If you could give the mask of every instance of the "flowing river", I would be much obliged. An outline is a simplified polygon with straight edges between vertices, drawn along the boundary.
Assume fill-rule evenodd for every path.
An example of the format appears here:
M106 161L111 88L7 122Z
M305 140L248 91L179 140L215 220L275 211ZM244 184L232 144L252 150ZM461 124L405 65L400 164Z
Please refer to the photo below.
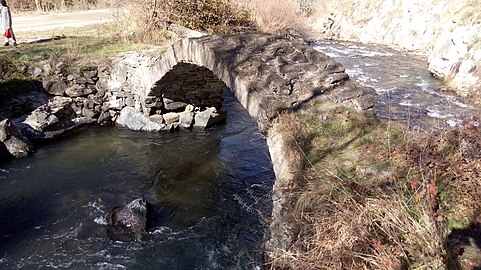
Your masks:
M446 88L442 81L433 77L427 68L427 60L422 57L385 48L360 44L326 41L318 41L311 44L315 49L323 52L337 61L344 65L349 76L360 84L365 86L374 88L377 94L375 98L375 111L379 117L407 123L410 127L423 129L437 127L443 128L460 124L463 120L479 114L479 110L458 98L440 91L439 88Z
M265 140L258 132L255 122L231 94L226 94L224 106L228 113L227 124L208 131L161 133L138 132L108 127L91 127L42 147L37 153L29 157L0 164L0 269L260 269L263 262L260 250L265 234L264 218L270 214L270 195L274 177ZM458 99L435 90L443 86L441 82L433 78L426 68L426 63L422 58L390 50L356 44L321 41L312 44L317 49L323 51L343 64L351 77L363 85L373 87L377 92L375 109L380 117L408 122L411 126L423 128L438 125L457 125L464 117L475 113L474 108ZM146 232L141 241L126 241L113 237L109 232L106 216L111 209L143 196L153 205L153 213Z
M258 132L256 123L230 94L223 105L228 112L227 124L208 131L161 133L135 132L129 130L105 127L91 127L43 147L33 156L0 165L0 269L231 269L252 269L262 263L260 249L265 232L262 217L270 213L270 194L274 177L265 140ZM142 196L154 206L153 218L149 223L147 234L139 241L121 241L110 236L105 216L110 209Z

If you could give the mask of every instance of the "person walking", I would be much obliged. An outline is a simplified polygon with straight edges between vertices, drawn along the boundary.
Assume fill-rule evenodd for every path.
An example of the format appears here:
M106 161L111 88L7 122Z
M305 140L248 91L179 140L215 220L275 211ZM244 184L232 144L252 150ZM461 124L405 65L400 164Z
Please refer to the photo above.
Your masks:
M12 20L10 8L8 6L6 2L6 0L0 0L0 8L1 22L4 30L7 35L4 34L5 43L4 46L9 46L9 39L11 38L13 41L13 46L17 46L16 40L12 27Z

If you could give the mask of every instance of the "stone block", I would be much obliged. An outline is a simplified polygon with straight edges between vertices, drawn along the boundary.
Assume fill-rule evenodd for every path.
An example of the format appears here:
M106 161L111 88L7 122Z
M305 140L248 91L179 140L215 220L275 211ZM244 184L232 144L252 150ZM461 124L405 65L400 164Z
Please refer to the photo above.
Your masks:
M186 111L179 113L179 124L181 128L183 128L187 129L191 128L194 120L194 113L192 112L184 112Z
M150 122L151 121L158 124L162 124L164 123L164 119L163 119L162 115L156 114L149 117Z
M195 114L193 127L196 128L207 128L217 124L225 122L227 116L226 112L217 112L216 108L212 107L208 108L204 111L199 112Z
M167 114L163 114L162 116L166 124L168 125L179 121L180 117L178 113L165 113Z
M9 119L4 119L4 120L0 122L0 142L4 142L13 132L13 128L11 123Z
M142 130L142 129L146 124L150 122L148 118L143 115L143 114L132 107L126 107L122 109L118 118L116 121L116 124L134 130Z
M16 136L12 136L4 142L5 146L10 154L16 158L20 158L28 156L28 155L32 150L33 149L30 143L24 139Z
M167 111L171 111L176 112L184 111L186 107L189 104L182 102L173 102L169 103L165 103L164 106Z

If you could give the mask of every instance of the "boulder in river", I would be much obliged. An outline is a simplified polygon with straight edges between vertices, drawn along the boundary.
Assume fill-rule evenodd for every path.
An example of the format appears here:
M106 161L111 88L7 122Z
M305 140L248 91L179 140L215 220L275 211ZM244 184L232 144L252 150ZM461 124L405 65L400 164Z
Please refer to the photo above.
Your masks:
M143 198L138 198L128 203L128 204L113 208L107 215L107 220L109 224L113 229L128 233L135 234L135 239L140 240L141 234L145 232L147 224L147 218L148 214L151 210L152 206Z

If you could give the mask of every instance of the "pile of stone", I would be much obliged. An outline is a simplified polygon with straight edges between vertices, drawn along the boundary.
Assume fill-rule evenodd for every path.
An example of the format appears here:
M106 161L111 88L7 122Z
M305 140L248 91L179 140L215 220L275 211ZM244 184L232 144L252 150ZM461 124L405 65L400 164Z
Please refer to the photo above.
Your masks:
M62 62L55 64L46 64L34 67L22 66L20 71L31 77L42 80L43 90L48 93L44 101L21 115L6 114L0 115L0 148L0 160L6 156L23 157L32 152L34 142L56 138L85 124L114 124L134 130L147 131L171 131L179 129L204 129L225 121L226 113L218 111L215 107L197 106L164 98L154 97L155 101L147 101L125 85L116 85L117 81L111 78L109 65L97 67L84 67L72 72L68 70L66 65ZM2 111L14 111L14 108L1 108ZM28 97L27 97L19 103L29 103Z
M133 130L150 131L171 131L179 129L206 128L226 121L226 112L218 112L215 107L209 107L202 111L189 104L185 104L183 111L177 112L167 112L163 114L161 112L150 116L146 116L133 107L124 107L121 111L119 116L115 122L119 125Z

